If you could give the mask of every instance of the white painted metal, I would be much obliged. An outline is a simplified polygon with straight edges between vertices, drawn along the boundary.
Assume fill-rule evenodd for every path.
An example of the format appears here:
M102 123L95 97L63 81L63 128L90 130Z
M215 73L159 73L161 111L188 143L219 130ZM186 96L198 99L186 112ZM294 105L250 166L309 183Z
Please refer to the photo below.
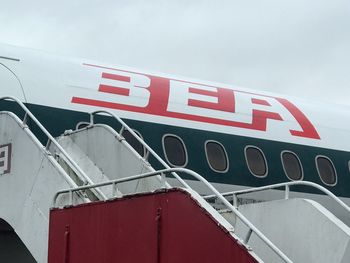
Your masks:
M238 201L238 197L243 195L246 196L248 195L251 200L255 200L258 202L270 201L272 200L281 199L281 193L276 194L276 192L282 192L282 190L275 190L278 189L284 189L284 198L289 199L291 195L295 198L303 198L315 200L316 202L321 204L335 215L346 224L349 226L350 218L350 206L341 199L334 195L334 194L324 187L315 183L306 181L294 181L290 182L282 183L259 187L249 188L225 192L222 192L222 195L226 197L232 197L234 206L238 207L239 203ZM291 192L291 187L297 187L300 186L306 186L313 189L323 193L323 195L317 194L308 194L301 192ZM261 199L261 195L257 197L261 192L266 192L268 195L268 199ZM206 195L204 198L208 200L215 197L214 195Z
M150 155L156 159L164 168L168 169L172 168L168 165L168 163L163 160L145 141L141 138L119 117L113 113L112 113L108 111L101 110L90 113L90 125L94 125L95 115L100 114L106 114L110 116L115 119L118 123L122 125L122 127L119 133L120 136L125 128L138 142L142 144L142 146L146 149L147 153L146 159L147 157L148 159L149 155ZM175 177L177 181L178 181L184 186L188 188L189 188L189 185L179 176L175 173L170 174ZM117 133L115 136L117 137Z
M63 135L56 139L57 141L65 150L74 161L94 183L97 183L109 180L109 179L96 165L80 148L77 144L73 142L72 137ZM49 150L60 164L64 168L68 174L72 174L72 176L76 174L76 171L71 170L71 168L66 166L66 160L63 156L59 154L59 150L54 146L50 146ZM100 191L107 197L111 197L111 192L107 190L101 188Z
M51 205L50 196L60 189L70 187L76 187L76 185L66 174L53 158L30 131L27 126L22 124L18 117L12 113L6 112L0 112L0 145L11 143L12 147L11 162L11 169L9 173L0 175L0 217L10 224L32 254L38 263L47 263L48 230L49 210ZM64 195L59 202L67 202Z
M52 144L56 145L55 146L63 156L65 156L68 165L77 172L77 175L84 184L91 184L93 183L90 179L81 169L70 157L66 152L58 143L56 140L37 119L21 101L16 98L8 96L4 97L1 97L0 100L5 100L12 101L16 103L22 108L25 113L25 118L24 116L23 124L27 124L25 123L30 119L36 124L43 133L47 136L48 140L46 147L48 147ZM102 192L98 189L95 189L97 197L101 198L102 199L106 199L106 198Z
M316 189L322 192L327 195L332 199L340 206L345 210L348 212L348 213L350 217L350 207L344 203L341 199L334 195L332 192L325 188L315 183L306 181L292 181L294 182L289 182L271 185L260 187L242 190L231 193L233 196L237 196L243 194L257 192L262 191L284 187L285 189L285 199L289 199L290 191L290 187L293 186L308 186ZM225 195L230 195L230 193L225 193L222 195L227 196Z
M259 203L242 205L237 209L254 224L258 228L291 259L295 263L315 262L320 263L341 263L350 262L350 228L342 222L326 209L314 201L303 199L293 199L285 200L281 200ZM266 250L260 240L253 233L250 239L250 246L261 258L270 263L281 262L270 251ZM236 221L236 234L241 235L247 232L247 227L238 220Z
M130 176L136 174L141 174L147 172L154 171L150 164L143 159L126 141L126 140L117 133L109 126L101 124L95 124L79 130L67 132L57 139L60 144L69 154L72 158L89 177L93 182L98 183ZM161 177L155 177L127 183L120 185L119 189L123 194L153 191L162 187ZM110 189L101 189L106 196L111 196Z

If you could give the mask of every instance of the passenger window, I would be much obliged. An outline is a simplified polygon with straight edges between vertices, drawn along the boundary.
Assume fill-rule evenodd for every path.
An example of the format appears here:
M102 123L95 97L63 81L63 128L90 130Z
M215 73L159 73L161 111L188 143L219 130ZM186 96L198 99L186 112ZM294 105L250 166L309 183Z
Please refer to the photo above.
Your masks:
M245 156L248 167L250 171L254 176L261 177L265 177L267 174L267 166L266 159L263 153L259 148L252 146L247 146L245 149Z
M323 183L327 185L331 185L331 186L335 185L337 181L337 177L336 172L334 165L330 159L328 157L324 156L317 156L316 159L316 164L318 172L319 175Z
M291 180L301 180L303 177L303 171L302 166L300 160L296 154L292 152L288 151L284 151L281 155L282 163L284 171L287 177Z
M180 167L184 167L187 163L187 153L185 145L181 138L178 137L174 135L165 135L163 138L163 147L166 159L173 166Z
M224 148L220 143L213 141L207 141L205 145L205 150L208 163L212 170L216 171L217 172L226 172L228 169L228 161L227 154Z
M144 147L129 131L125 129L122 133L122 135L125 139L135 150L140 156L144 157L146 152ZM133 131L142 139L143 139L141 135L138 131L134 130Z

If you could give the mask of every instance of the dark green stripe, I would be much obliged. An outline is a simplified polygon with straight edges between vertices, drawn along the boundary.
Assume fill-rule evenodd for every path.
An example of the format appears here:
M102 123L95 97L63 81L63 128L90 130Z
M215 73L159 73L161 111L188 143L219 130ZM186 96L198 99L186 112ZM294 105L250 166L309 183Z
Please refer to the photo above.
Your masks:
M281 151L288 150L293 152L298 155L302 163L304 171L304 180L311 181L326 187L338 196L347 197L350 195L350 175L348 167L348 162L350 158L350 152L332 150L323 148L300 145L290 143L278 142L248 137L224 134L213 132L145 122L132 120L125 120L131 127L139 131L147 143L164 159L161 139L164 134L175 134L182 138L186 145L189 157L187 168L194 170L211 182L249 186L259 186L289 181L284 173L280 158ZM88 114L80 112L36 105L27 105L33 113L54 136L58 136L68 129L74 129L77 123L81 121L89 121ZM220 142L225 146L229 159L229 171L226 173L217 173L211 170L206 160L204 145L206 140L214 140ZM269 172L266 178L258 178L250 174L245 161L244 152L245 145L253 145L262 149L265 154L268 164ZM318 175L315 165L315 157L318 155L324 155L330 158L333 162L337 170L338 178L337 186L330 187L323 184ZM115 128L119 128L114 120L109 117L99 116L96 121L105 123ZM8 102L0 102L0 109L5 110L7 109L18 112L18 107ZM31 124L34 133L36 133L44 145L47 139ZM151 158L150 163L157 169L163 168ZM309 188L305 189L299 187L296 190L311 192Z

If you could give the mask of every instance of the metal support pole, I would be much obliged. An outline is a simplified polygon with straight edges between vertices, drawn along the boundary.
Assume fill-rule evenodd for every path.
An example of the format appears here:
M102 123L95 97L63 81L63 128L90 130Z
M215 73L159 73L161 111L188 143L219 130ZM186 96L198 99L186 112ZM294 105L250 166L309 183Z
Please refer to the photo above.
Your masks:
M148 160L150 152L146 150L146 153L144 157L145 161L149 162L148 161Z
M94 115L92 112L90 115L90 125L93 125L94 123Z
M72 207L73 203L73 192L71 189L69 192L69 198L70 202L69 202Z
M120 197L118 193L119 192L118 187L116 182L115 181L112 185L113 189L112 187L112 197Z
M236 194L233 194L233 206L236 208L238 208L238 199Z
M246 236L243 241L245 245L248 243L252 233L253 232L251 228L249 228L249 229Z
M121 127L119 134L121 138L122 136L122 135L125 129L125 127L126 126L122 125L122 129Z
M26 112L23 119L23 125L27 125L28 118L28 114Z
M289 185L286 185L285 188L285 199L289 199L289 195L290 191Z
M166 188L166 184L165 173L161 173L161 182L162 188Z
M45 149L48 150L51 144L51 140L52 139L48 138L48 141L47 141Z

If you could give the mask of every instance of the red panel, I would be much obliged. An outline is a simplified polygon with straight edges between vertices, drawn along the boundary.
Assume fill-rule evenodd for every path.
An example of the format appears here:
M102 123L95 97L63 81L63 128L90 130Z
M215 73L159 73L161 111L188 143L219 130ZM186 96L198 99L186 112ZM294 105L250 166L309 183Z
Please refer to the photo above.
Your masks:
M228 262L251 263L257 261L225 231L186 193L177 190L137 196L113 201L96 203L58 210L52 210L50 217L49 250L48 263L65 262L79 263L94 262L104 263L111 262L134 263L138 262L181 263L192 262L208 263L218 262L223 263Z

